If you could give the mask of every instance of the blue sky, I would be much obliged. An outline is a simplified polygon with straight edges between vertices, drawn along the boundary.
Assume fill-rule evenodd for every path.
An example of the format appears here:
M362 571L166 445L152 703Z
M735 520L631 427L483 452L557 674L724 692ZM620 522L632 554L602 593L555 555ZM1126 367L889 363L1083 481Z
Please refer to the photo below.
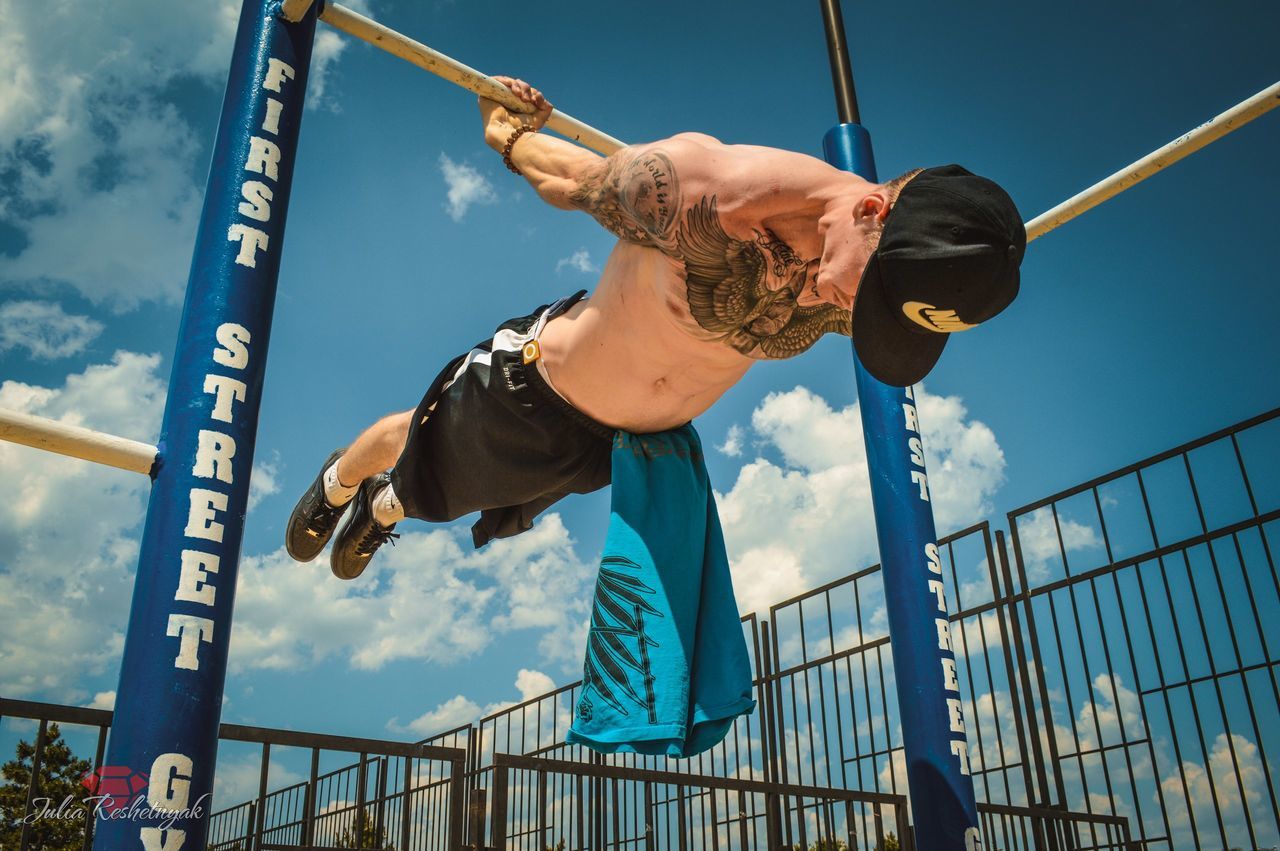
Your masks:
M377 736L415 736L578 676L586 599L607 516L607 493L565 501L534 533L472 554L463 522L443 531L406 523L406 537L361 584L340 585L322 565L293 566L280 549L286 515L326 454L381 414L412 407L442 363L508 318L592 283L612 239L586 216L549 209L483 145L471 96L371 48L322 31L296 169L258 444L256 501L247 526L224 720ZM1024 265L1021 298L990 326L956 339L925 385L921 406L942 534L1275 406L1280 347L1274 257L1280 115L1271 114L1033 244ZM234 25L235 3L122 2L106 7L0 5L0 404L154 441ZM1137 4L848 4L845 12L861 106L882 175L953 161L1000 181L1029 218L1275 81L1276 5L1167 3L1158 17ZM818 5L781 3L513 4L369 0L366 12L478 68L527 77L567 111L625 140L646 141L685 130L816 154L835 113ZM718 491L743 609L756 609L875 561L847 340L831 337L797 360L757 367L698 423ZM0 514L0 693L33 699L109 704L133 571L145 481L0 446L0 472L11 498Z

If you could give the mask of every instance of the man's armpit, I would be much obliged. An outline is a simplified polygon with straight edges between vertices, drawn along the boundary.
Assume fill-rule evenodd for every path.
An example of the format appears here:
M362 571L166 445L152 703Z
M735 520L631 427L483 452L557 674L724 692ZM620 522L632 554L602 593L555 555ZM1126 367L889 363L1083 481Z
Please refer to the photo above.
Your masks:
M594 217L600 224L623 240L662 247L672 244L676 222L681 209L681 197L678 178L670 158L660 149L648 149L640 152L624 151L614 154L588 170L579 178L577 187L570 195L571 203Z

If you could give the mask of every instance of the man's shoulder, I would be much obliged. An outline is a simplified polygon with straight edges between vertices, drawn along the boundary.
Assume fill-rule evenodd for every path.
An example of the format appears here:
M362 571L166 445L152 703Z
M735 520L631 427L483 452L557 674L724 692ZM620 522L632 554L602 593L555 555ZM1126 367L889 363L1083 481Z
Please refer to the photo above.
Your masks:
M692 131L688 131L675 134L669 138L673 141L685 141L710 145L723 145L723 143L717 138L705 133Z

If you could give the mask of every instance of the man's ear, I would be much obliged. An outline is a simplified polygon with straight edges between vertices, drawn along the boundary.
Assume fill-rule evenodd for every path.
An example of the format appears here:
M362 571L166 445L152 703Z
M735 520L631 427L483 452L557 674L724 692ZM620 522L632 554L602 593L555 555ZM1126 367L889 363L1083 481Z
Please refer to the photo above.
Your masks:
M854 213L855 221L861 224L876 226L882 225L889 213L892 206L888 195L883 189L878 187L865 195L855 204Z

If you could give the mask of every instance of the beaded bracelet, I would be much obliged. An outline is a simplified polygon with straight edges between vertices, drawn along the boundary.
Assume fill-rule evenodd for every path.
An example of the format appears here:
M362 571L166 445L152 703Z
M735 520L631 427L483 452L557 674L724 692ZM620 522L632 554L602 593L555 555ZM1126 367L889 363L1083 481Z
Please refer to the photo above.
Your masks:
M530 124L523 124L509 136L502 152L502 159L507 168L516 175L522 176L522 172L516 167L511 158L511 152L516 141L525 133L530 131L535 132L537 128Z

